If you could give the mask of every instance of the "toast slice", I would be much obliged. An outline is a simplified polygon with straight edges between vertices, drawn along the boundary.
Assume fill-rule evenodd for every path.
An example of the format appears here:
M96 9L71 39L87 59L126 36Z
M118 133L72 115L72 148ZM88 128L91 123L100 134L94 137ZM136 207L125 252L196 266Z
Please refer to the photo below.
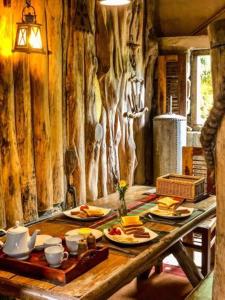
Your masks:
M97 209L84 209L84 210L88 217L99 217L104 215L104 211L103 210L99 208L100 209L95 208Z
M160 210L175 211L180 204L180 201L176 200L172 199L174 198L168 197L162 197L164 198L160 198L157 202L159 211Z

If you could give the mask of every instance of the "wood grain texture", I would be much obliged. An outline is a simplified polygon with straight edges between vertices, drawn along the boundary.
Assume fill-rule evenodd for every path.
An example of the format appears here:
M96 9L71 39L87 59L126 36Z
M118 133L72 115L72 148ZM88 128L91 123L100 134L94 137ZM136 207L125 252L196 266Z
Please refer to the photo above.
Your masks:
M131 110L128 98L131 93L132 87L129 78L134 75L146 83L138 99L140 108L148 107L151 111L153 91L153 73L157 52L157 42L154 36L154 1L136 0L126 7L113 8L101 6L98 1L85 1L91 28L91 32L83 32L74 20L77 10L78 0L54 0L33 1L37 16L37 21L42 24L42 35L45 54L27 54L11 52L16 32L16 24L21 18L20 14L24 4L24 0L15 0L9 8L4 6L1 17L0 38L5 42L0 47L2 54L0 61L4 66L1 76L9 83L10 91L5 96L11 108L5 111L5 121L14 124L13 138L10 138L15 148L10 147L14 169L13 175L16 179L15 186L17 207L22 207L22 211L18 209L19 220L26 222L34 221L40 213L50 212L54 205L60 206L66 197L68 183L76 188L78 203L95 200L99 197L114 191L113 172L120 178L126 179L130 186L135 182L144 184L150 169L146 164L150 155L151 141L147 137L151 136L151 125L152 114L145 112L135 119L129 119L123 115ZM73 149L75 156L73 172L68 176L65 172L65 152L69 149ZM136 68L132 67L132 52L128 45L131 35L139 47L135 50ZM5 162L11 160L5 154L1 158L0 169L7 169ZM2 192L8 190L6 177L2 176ZM15 222L14 213L7 216L7 226ZM103 128L98 139L96 129ZM5 211L4 206L1 212L4 220ZM11 24L7 29L5 24Z
M23 217L25 222L29 222L37 219L37 196L36 181L34 165L33 131L31 111L30 83L29 78L29 57L23 54L19 54L14 56L13 74L14 76L14 88L15 110L16 134L18 151L21 167L21 197L23 209Z
M95 128L100 119L101 115L101 97L99 88L99 84L97 78L98 61L96 56L95 35L93 34L85 34L84 45L84 66L85 88L85 150L86 172L86 191L88 200L97 199L98 195L98 180L99 164L100 146L99 142L95 139ZM88 1L88 8L91 28L95 27L95 1ZM92 29L93 33L95 31Z
M158 65L157 69L158 75L158 90L157 105L158 109L157 113L160 115L161 114L166 113L166 57L164 56L160 56L158 59Z
M45 8L46 10L46 28L48 44L48 49L52 52L48 57L48 85L49 107L51 146L51 166L53 186L53 203L56 204L61 203L64 199L65 195L64 188L63 156L63 114L62 83L62 20L62 1L60 0L55 1L51 0L47 0Z
M143 49L144 56L145 76L145 104L148 108L148 112L146 112L145 117L145 171L145 177L147 183L153 182L153 154L152 156L153 148L153 134L152 136L153 128L152 120L155 113L155 100L153 96L155 92L154 87L154 78L155 66L158 55L158 41L155 36L155 25L154 21L156 1L149 1L145 0L144 5L145 14L144 15L144 33L145 35Z
M75 4L73 0L71 3L71 9L68 8L68 18L67 22L69 29L67 61L66 86L66 99L68 108L67 121L68 146L74 148L76 155L76 167L73 173L73 180L77 190L78 198L81 202L81 203L86 201L86 184L85 161L85 128L84 130L85 121L84 92L85 94L84 69L84 32L75 31L73 24L73 20L75 15Z
M50 125L49 104L48 81L48 59L47 54L32 54L32 59L30 59L30 76L31 88L32 110L33 116L32 120L33 124L33 136L34 146L35 164L37 188L38 208L40 212L50 210L53 206L53 184L52 175L51 152L51 130ZM39 16L39 21L46 27L45 8L46 1L35 3L36 12ZM43 39L43 44L46 50L46 34Z
M224 279L225 274L224 259L223 250L225 246L224 224L224 220L223 213L225 210L225 191L224 186L222 183L224 180L224 173L225 163L223 158L225 147L224 130L225 132L225 124L224 113L222 122L217 133L216 140L216 183L217 205L217 221L216 228L217 232L216 243L216 251L215 270L214 274L213 295L213 300L218 300L224 297L225 292ZM210 38L211 46L215 46L215 48L211 49L212 65L212 71L213 89L214 101L222 101L217 99L221 99L225 105L224 98L224 86L225 82L224 79L225 73L223 68L225 61L225 56L224 45L225 39L224 24L224 20L211 25L209 32L210 32Z
M0 201L1 213L0 218L1 224L4 228L5 222L4 214L6 213L6 220L8 225L14 225L16 220L22 221L23 217L21 201L21 192L20 179L21 171L16 141L15 120L13 93L12 59L11 58L10 48L9 49L1 47L0 52L0 125L0 147L1 155L2 193L3 197ZM3 3L1 1L0 8L3 13L0 20L1 24L1 31L2 41L6 42L5 47L10 47L10 38L12 37L12 30L10 26L8 26L12 19L11 10L3 7Z
M36 180L34 162L33 134L31 102L30 85L29 58L26 54L20 53L15 53L13 56L14 101L15 105L15 122L17 145L19 158L21 166L21 198L23 210L23 216L24 222L29 222L37 219L37 197ZM20 18L20 12L23 6L21 2L17 0L13 3L14 13L14 18Z

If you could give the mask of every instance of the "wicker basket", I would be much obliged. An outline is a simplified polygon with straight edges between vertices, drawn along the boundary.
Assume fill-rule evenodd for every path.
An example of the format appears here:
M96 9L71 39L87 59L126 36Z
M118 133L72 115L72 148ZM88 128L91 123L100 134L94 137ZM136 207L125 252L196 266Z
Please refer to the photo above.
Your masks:
M184 198L188 201L194 202L202 198L205 193L205 178L203 177L194 176L182 175L172 174L168 174L157 178L156 185L156 192L158 195L162 195L176 197Z

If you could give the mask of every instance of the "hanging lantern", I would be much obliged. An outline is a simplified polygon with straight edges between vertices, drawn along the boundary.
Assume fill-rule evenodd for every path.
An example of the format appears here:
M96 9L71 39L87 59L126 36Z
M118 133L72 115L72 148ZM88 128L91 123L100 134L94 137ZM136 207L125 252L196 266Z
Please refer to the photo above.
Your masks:
M16 37L15 46L13 51L16 51L30 53L44 53L41 35L41 27L42 25L37 23L36 20L36 13L34 8L31 4L31 0L26 0L26 4L22 12L22 21L21 23L17 23L17 30Z
M119 6L126 5L130 4L131 0L100 0L100 4L102 5L111 6Z

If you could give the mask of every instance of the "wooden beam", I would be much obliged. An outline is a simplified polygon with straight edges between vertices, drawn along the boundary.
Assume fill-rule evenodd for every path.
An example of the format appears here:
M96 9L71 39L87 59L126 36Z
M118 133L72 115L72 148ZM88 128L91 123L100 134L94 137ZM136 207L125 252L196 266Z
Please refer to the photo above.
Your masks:
M159 45L160 54L184 53L186 52L190 49L209 49L210 45L209 44L209 39L207 35L202 35L200 36L188 36L168 37L163 37L158 39Z
M205 21L196 28L191 34L192 35L196 35L202 31L203 29L207 28L208 25L217 19L223 14L225 13L225 6L224 6L218 10L218 11Z

